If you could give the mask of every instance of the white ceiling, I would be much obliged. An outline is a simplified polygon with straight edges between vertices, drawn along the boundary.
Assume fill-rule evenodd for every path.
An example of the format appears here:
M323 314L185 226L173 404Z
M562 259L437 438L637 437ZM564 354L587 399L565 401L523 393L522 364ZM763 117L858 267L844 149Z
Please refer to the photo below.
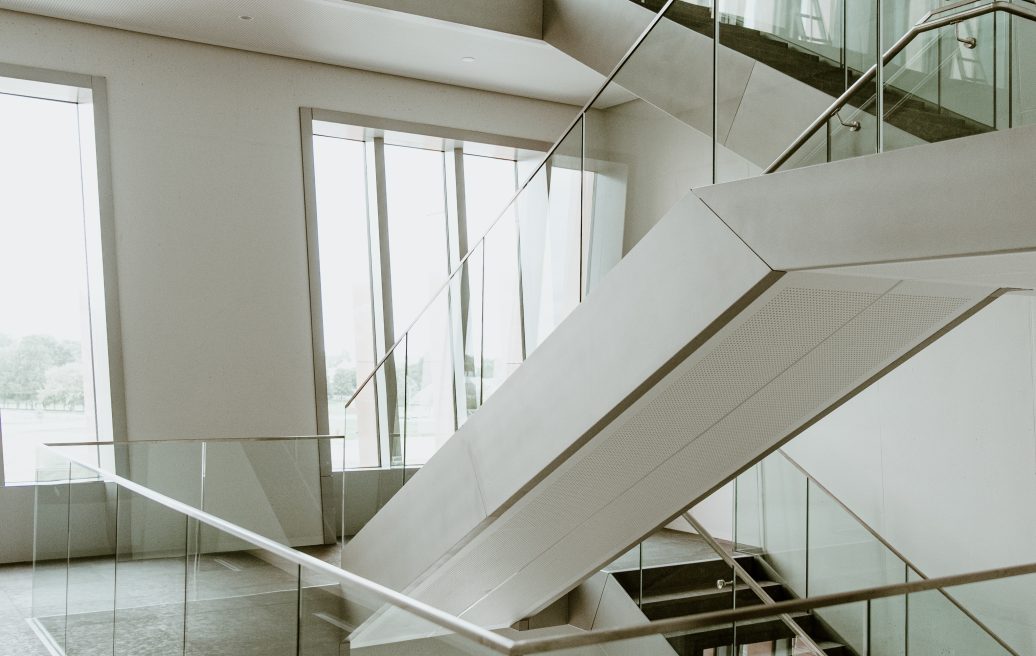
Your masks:
M0 0L2 8L199 42L285 56L578 105L582 105L604 80L601 75L540 40L339 0L143 0ZM462 63L462 57L475 57L475 63ZM252 16L252 20L240 20L241 15Z

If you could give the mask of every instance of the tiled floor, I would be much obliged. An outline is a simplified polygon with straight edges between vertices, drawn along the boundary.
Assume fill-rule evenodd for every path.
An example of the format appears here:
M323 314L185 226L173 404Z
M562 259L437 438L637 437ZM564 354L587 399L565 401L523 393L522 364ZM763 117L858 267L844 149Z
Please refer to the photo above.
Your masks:
M47 651L26 620L31 616L45 616L40 622L58 644L77 656L154 656L185 653L218 656L244 655L277 656L295 653L298 604L301 598L303 608L302 641L309 654L336 655L345 631L326 618L351 627L366 618L378 604L345 594L334 581L318 575L304 575L301 591L296 567L255 553L235 552L207 555L194 559L161 557L117 561L110 557L77 560L67 569L63 563L39 568L34 582L32 565L0 566L0 656L48 656ZM337 547L304 549L332 563L337 559Z
M0 566L0 656L48 656L48 653L25 620L31 615L32 583L32 566L27 564Z

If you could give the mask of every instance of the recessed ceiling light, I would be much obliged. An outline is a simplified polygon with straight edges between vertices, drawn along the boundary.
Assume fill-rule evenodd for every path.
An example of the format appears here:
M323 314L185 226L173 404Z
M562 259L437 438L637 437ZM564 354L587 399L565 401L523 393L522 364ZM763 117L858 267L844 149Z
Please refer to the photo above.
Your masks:
M476 60L475 57L467 56L461 58L461 61L465 63L475 63Z
M253 17L249 15L241 15L240 14L239 19L243 21L249 21L253 20Z

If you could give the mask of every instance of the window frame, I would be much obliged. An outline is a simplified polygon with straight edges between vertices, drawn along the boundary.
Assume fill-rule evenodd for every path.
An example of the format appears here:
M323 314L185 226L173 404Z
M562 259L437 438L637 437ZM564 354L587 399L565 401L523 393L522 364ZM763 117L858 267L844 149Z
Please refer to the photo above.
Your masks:
M107 81L105 77L11 64L0 62L0 93L76 104L79 123L80 162L83 185L84 232L87 245L88 308L91 314L91 352L95 362L92 384L98 389L105 388L105 399L94 397L98 444L105 441L126 442L128 437L116 253L116 244L108 111ZM7 482L4 466L3 433L0 425L0 487L36 485L33 481ZM103 323L94 323L98 299L103 307ZM107 376L99 372L98 355L102 355ZM102 433L102 426L106 427L110 416L111 434ZM103 289L95 290L98 282Z
M323 324L314 154L313 150L314 122L335 124L342 129L341 137L363 142L368 146L368 166L374 165L374 175L368 178L368 198L380 207L368 208L368 214L375 214L382 232L387 218L385 208L384 145L397 145L441 151L444 155L446 192L448 270L454 270L467 249L463 180L458 174L463 163L457 162L464 154L494 156L493 148L512 152L519 172L524 158L539 162L552 145L546 142L455 128L328 110L300 107L300 137L302 153L305 219L309 283L315 405L315 421L318 435L329 435L328 390ZM374 332L376 357L380 357L395 342L388 333L392 329L376 318ZM331 463L330 445L322 442L320 455L322 476L341 470L341 463ZM390 444L379 444L380 468L393 468ZM380 241L371 248L387 249L387 244ZM387 267L387 258L378 258L381 269ZM383 277L390 273L383 270L370 272ZM484 147L469 150L464 147L475 144ZM381 285L374 283L375 289L380 290Z

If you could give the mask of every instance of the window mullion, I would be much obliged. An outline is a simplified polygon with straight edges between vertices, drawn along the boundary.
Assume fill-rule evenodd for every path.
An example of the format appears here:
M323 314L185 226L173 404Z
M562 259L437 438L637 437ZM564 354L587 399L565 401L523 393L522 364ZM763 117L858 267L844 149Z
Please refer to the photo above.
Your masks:
M449 283L449 308L451 361L453 366L454 428L458 428L467 417L467 403L465 365L465 357L468 335L469 299L470 295L467 267ZM464 183L464 162L462 148L444 150L444 160L446 203L446 221L448 260L447 275L456 268L468 251L466 205Z
M395 342L391 271L391 262L385 166L385 146L383 137L373 137L366 142L366 165L368 196L368 228L371 233L370 239L372 295L376 353L379 360ZM401 434L398 429L398 374L395 366L396 356L388 358L376 377L376 403L378 410L380 461L382 466L389 466L402 460Z

